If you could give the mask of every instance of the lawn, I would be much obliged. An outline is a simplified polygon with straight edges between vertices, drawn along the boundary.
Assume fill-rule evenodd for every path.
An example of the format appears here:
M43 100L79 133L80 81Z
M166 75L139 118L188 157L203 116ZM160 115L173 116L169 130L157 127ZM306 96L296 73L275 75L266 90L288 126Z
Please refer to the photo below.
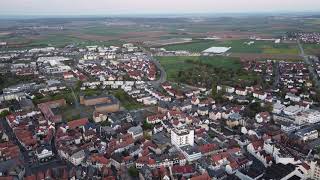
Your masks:
M144 107L144 106L131 97L125 92L123 90L119 89L120 90L111 91L110 93L116 97L120 102L120 105L124 107L125 109L130 110L140 109Z
M206 65L210 66L210 68L219 68L227 70L237 70L241 69L241 64L239 60L240 59L228 57L215 56L217 57L206 57L202 56L198 57L179 57L175 56L177 57L157 57L161 64L163 66L167 73L168 80L173 81L178 77L178 73L182 71L186 71L191 69L198 63L202 63Z
M209 57L202 56L198 57L157 57L161 64L163 66L167 73L168 80L174 82L179 83L183 83L196 86L206 87L210 88L213 83L217 83L234 86L248 86L255 85L260 82L261 82L261 78L257 74L245 71L242 68L242 64L238 58L225 57L217 56Z
M251 41L249 40L229 40L225 41L211 40L195 40L195 41L188 43L174 45L162 46L167 50L175 51L178 50L184 50L192 52L201 52L213 46L217 46L232 47L230 51L230 52L237 53L252 53L275 54L298 54L299 52L298 48L296 44L283 44L285 43L275 44L274 42L268 41L255 41L255 43L250 45L249 45L245 43Z

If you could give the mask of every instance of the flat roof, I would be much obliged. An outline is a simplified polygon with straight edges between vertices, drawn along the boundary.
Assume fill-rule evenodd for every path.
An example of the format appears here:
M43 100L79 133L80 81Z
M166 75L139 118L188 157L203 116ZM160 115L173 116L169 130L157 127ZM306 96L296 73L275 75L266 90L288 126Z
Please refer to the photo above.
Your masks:
M219 54L224 53L231 49L231 47L211 47L203 51L203 53L214 53Z

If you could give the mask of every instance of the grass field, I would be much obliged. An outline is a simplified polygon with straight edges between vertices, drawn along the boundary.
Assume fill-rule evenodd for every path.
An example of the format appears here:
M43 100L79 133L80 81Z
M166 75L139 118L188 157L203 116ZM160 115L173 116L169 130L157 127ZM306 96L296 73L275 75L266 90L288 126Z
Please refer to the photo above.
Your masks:
M178 75L178 72L181 71L188 70L194 67L194 64L189 62L191 61L195 63L200 62L208 65L211 67L224 69L231 70L237 70L241 69L241 64L239 60L240 59L235 58L225 57L204 57L200 56L202 57L157 57L161 64L167 72L168 80L175 80Z
M131 97L122 90L120 88L119 90L111 91L110 93L116 97L120 102L120 105L124 107L125 109L129 110L140 109L144 107L144 106Z
M167 72L167 76L169 81L210 88L213 82L221 83L227 85L236 86L255 85L261 81L261 77L254 73L250 73L242 69L242 65L239 58L224 57L217 56L213 57L205 57L201 56L199 57L157 57L161 64Z
M201 52L204 50L213 46L220 46L231 47L233 48L229 51L231 52L238 53L253 53L274 54L298 54L299 52L297 45L293 44L283 44L285 43L276 44L272 42L268 41L255 41L255 43L250 45L246 44L245 43L245 42L249 42L249 40L230 40L226 41L200 40L196 40L196 41L189 43L173 45L163 46L167 50L184 50L194 52Z
M304 49L306 54L311 55L320 55L320 44L303 44Z

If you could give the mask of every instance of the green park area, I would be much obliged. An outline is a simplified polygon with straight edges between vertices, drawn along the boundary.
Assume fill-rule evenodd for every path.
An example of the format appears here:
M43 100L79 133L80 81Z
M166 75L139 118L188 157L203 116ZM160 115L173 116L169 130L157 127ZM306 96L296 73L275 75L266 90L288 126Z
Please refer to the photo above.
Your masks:
M198 86L209 87L211 86L212 82L215 82L227 85L241 85L239 86L251 85L261 83L261 77L253 73L249 73L243 70L241 62L238 58L215 56L209 57L201 56L199 57L157 57L157 58L167 73L168 80L175 82Z
M129 110L140 109L144 107L141 103L138 102L130 96L125 92L123 90L119 89L120 90L111 91L110 93L116 97L120 102L120 105L126 109Z
M213 46L218 46L231 47L231 48L230 52L237 53L252 53L273 54L282 54L295 55L299 53L298 45L294 44L289 44L283 43L275 44L274 42L270 41L256 41L255 40L253 44L249 44L247 43L251 41L249 40L228 40L224 41L216 40L195 40L195 41L188 43L172 45L162 46L167 50L172 50L170 51L180 50L184 50L194 52L201 52Z

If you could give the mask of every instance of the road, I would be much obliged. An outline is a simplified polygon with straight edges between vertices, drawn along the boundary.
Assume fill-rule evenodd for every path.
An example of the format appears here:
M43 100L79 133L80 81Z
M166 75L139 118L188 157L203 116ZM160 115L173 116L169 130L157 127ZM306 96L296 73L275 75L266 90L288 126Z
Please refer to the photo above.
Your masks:
M307 64L309 71L311 74L317 88L320 88L320 83L319 78L316 72L315 71L313 62L311 62L309 56L305 54L305 52L299 40L297 40L297 43L300 51L300 55L303 59L306 64Z
M275 68L274 70L274 74L273 89L279 88L278 87L278 86L280 82L280 73L279 62L277 62L279 61L275 62L274 67Z
M150 83L157 87L166 81L167 77L166 71L164 69L161 65L160 62L155 59L151 56L149 57L151 61L155 64L157 68L160 72L160 76L158 80L154 81L150 81Z
M142 48L143 52L146 53L147 56L150 61L154 63L157 68L160 72L160 76L158 80L153 81L149 81L149 83L153 85L153 86L157 88L158 87L163 83L166 82L167 78L167 75L165 70L162 66L159 61L154 58L151 52L144 48Z

